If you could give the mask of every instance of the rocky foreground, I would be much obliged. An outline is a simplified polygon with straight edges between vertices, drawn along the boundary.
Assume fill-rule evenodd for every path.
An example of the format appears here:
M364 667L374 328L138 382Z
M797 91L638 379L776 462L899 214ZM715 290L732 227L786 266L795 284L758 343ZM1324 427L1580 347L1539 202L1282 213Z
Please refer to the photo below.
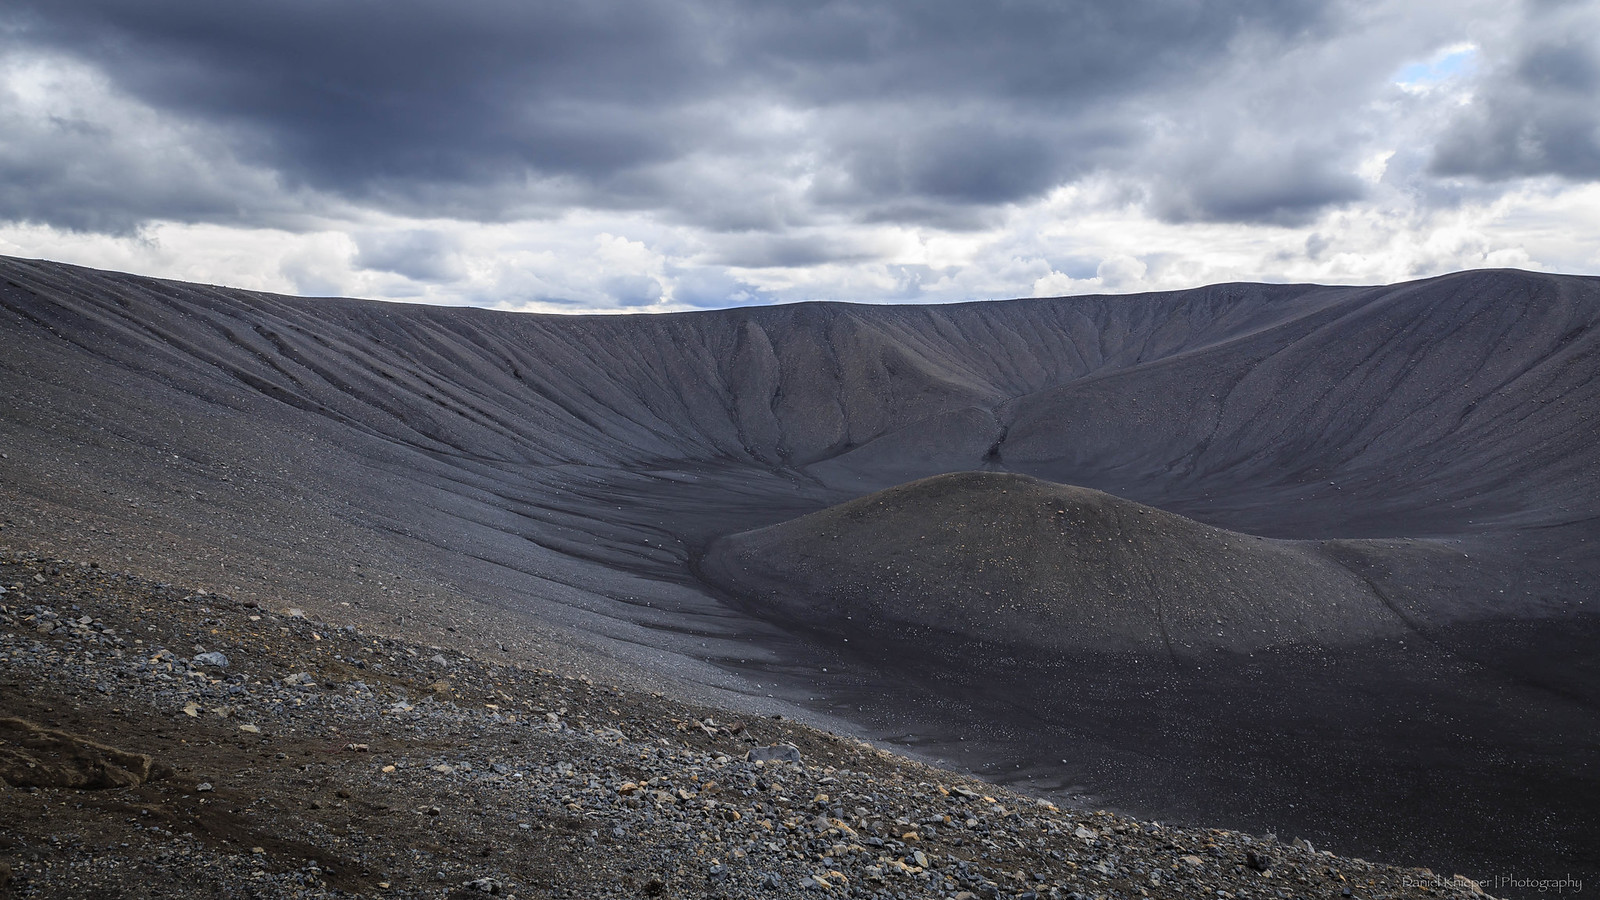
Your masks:
M0 551L0 893L18 897L624 897L1111 898L1482 897L1474 882L1334 856L1301 842L1134 820L1105 812L1065 809L789 721L700 708L547 670L497 665L312 619L287 605L273 609L25 551Z

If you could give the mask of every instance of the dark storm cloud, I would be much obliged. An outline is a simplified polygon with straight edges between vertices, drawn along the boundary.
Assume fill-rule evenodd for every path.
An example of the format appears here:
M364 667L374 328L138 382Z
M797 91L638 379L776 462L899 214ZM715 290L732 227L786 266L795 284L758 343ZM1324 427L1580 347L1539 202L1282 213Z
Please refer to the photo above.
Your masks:
M151 105L233 129L244 152L325 190L352 191L391 181L463 183L495 179L524 168L555 173L597 174L659 158L673 151L652 111L690 94L707 73L696 48L687 46L695 22L665 6L596 2L553 4L498 2L441 3L430 0L279 0L218 4L194 0L52 2L33 5L20 28L22 38L82 57L104 68L118 85Z
M152 217L194 221L294 225L297 202L270 173L231 165L229 148L198 135L179 133L136 112L97 110L97 86L77 73L59 77L58 96L24 98L24 92L0 79L0 220L51 224L71 231L131 235ZM7 61L0 44L0 63Z
M1547 2L1530 4L1530 19L1486 76L1481 91L1437 143L1432 168L1438 174L1471 176L1492 181L1522 176L1553 175L1579 181L1600 178L1600 55L1600 15L1580 4Z
M224 221L237 218L239 199L211 184L196 184L185 172L172 170L140 173L130 178L129 160L105 159L97 145L94 164L86 166L68 154L80 142L59 133L19 151L0 154L0 220L29 223L46 223L69 231L102 233L125 236L137 233L141 225L153 216L191 221Z
M860 219L871 221L946 219L951 226L972 217L974 209L1033 198L1106 162L1114 152L1140 139L1135 128L1100 122L1104 114L1090 109L1059 117L1040 115L1018 104L997 99L976 108L972 105L853 110L837 117L828 139L838 163L832 178L818 180L811 198L826 206L857 209Z
M270 172L276 185L242 197L213 191L179 203L151 196L145 214L201 221L245 215L273 191L302 190L394 212L487 220L555 213L574 206L655 210L707 227L782 230L816 213L867 221L907 221L951 227L981 227L991 207L1033 198L1088 171L1128 164L1146 138L1128 103L1160 103L1229 62L1239 36L1249 34L1257 47L1290 47L1336 27L1328 4L1306 0L1184 0L973 3L955 0L898 3L566 2L395 0L12 0L0 19L9 46L73 57L102 71L116 90L218 136L239 160ZM1283 220L1348 197L1350 188L1312 161L1275 162L1263 181L1239 177L1226 161L1158 205L1172 218ZM759 170L797 151L797 141L814 162L800 208L774 211L760 182L682 176L686 160L707 157ZM95 228L81 204L52 201L47 187L0 212ZM784 109L807 119L801 136L752 124L762 108ZM715 189L729 199L709 204L702 195Z
M1359 179L1338 167L1339 157L1303 146L1253 146L1248 141L1242 146L1228 146L1207 157L1203 166L1192 161L1158 178L1150 206L1164 220L1174 222L1199 221L1247 222L1288 226L1304 224L1325 207L1358 199L1365 191Z
M715 263L741 268L802 267L828 262L849 262L870 259L875 256L852 242L825 235L805 235L752 233L730 236L720 241Z
M456 240L434 231L410 230L362 233L355 235L358 250L353 263L362 268L395 273L417 281L444 281L459 277L462 273Z
M954 203L989 204L1037 194L1057 182L1063 161L1043 136L1003 132L975 123L932 128L900 139L866 142L849 149L847 166L857 198L877 199L913 196Z
M1227 51L1230 41L1246 28L1293 38L1322 24L1322 3L1261 0L1147 0L1143 2L1012 0L986 4L947 0L891 4L841 3L772 4L772 10L740 10L747 65L769 83L783 84L798 97L823 105L843 99L923 96L944 104L974 97L1033 102L1049 109L1093 99L1126 94L1190 73Z

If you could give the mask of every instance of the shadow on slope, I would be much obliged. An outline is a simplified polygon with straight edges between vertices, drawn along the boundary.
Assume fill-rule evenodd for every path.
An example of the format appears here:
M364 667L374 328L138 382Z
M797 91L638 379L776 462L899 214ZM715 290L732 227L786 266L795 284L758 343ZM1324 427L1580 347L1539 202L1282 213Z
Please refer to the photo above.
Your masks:
M1600 670L1592 649L1600 639L1600 617L1581 612L1506 619L1485 608L1462 620L1460 601L1411 591L1408 584L1445 594L1483 587L1483 562L1438 541L1281 541L1229 532L1099 492L1009 473L959 473L920 480L713 543L700 563L701 575L750 612L812 635L834 651L817 683L831 705L928 754L999 779L1186 821L1214 814L1251 829L1301 836L1381 859L1415 854L1437 866L1480 872L1486 859L1533 879L1595 870L1600 781L1588 776L1600 762Z

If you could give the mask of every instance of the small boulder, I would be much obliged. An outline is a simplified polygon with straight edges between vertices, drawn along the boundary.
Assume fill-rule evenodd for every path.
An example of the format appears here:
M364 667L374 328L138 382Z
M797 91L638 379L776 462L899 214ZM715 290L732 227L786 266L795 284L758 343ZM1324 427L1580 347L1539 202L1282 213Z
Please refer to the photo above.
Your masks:
M218 668L226 668L230 665L228 658L218 650L196 654L191 661L194 665Z
M802 761L800 751L795 746L788 744L775 744L770 746L753 748L747 752L746 760L751 761L774 762L784 762L798 764Z

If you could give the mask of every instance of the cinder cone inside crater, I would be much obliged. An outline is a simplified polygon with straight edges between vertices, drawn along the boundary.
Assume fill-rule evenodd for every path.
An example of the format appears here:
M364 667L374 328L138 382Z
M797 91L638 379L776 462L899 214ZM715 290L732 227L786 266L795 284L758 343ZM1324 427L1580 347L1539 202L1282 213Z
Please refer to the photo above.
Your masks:
M1181 656L1218 648L1242 652L1288 643L1343 644L1403 629L1403 624L1361 579L1324 554L1316 542L1272 540L1220 529L1102 492L1013 474L967 472L937 476L894 487L783 523L725 537L713 543L701 562L702 576L761 615L839 638L867 634L882 638L935 634L1055 651L1144 651Z

